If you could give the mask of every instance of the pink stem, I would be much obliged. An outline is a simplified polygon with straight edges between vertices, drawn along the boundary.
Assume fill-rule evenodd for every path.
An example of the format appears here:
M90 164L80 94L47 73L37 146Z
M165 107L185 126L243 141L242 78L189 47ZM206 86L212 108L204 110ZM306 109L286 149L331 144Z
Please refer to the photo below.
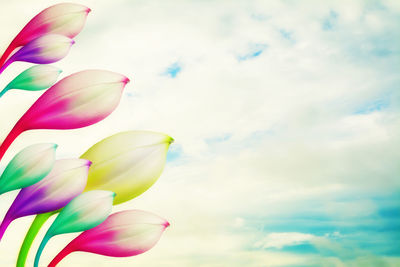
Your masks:
M15 47L12 42L8 47L3 54L0 59L0 67L3 67L4 64L7 60L13 51L14 51Z
M0 74L14 61L10 60L7 60L4 64L0 65L1 66L0 69Z
M60 251L50 263L48 266L49 267L54 267L63 259L68 255L74 251L73 247L70 242L64 249Z
M7 136L3 142L0 146L0 162L9 147L12 143L24 130L21 126L21 124L19 120Z
M12 219L9 215L9 213L7 213L0 226L0 242L5 232L9 225L12 221Z

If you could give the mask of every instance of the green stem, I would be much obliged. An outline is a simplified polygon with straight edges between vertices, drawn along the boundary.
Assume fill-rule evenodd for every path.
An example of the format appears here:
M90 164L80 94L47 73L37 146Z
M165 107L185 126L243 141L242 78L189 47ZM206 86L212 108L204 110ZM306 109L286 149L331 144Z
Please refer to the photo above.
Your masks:
M18 257L17 263L16 267L24 267L25 265L29 250L36 236L43 225L55 212L47 212L49 213L45 213L37 215L31 225L26 235L20 250Z
M34 267L38 267L39 265L39 263L40 257L42 253L44 248L50 239L51 237L51 235L47 235L49 234L47 232L41 243L37 251L34 262Z
M9 90L7 87L3 89L0 93L0 97L1 97Z

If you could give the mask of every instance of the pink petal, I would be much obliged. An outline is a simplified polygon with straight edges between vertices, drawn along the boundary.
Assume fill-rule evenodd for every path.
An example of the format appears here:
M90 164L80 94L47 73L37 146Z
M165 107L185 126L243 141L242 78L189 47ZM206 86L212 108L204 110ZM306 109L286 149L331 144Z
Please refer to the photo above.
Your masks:
M53 260L48 267L54 266L63 258L70 253L76 251L83 251L113 257L125 257L137 255L145 252L153 247L159 240L162 234L169 224L166 220L158 216L148 212L137 210L126 210L110 215L104 222L96 227L86 231L81 234L69 243Z

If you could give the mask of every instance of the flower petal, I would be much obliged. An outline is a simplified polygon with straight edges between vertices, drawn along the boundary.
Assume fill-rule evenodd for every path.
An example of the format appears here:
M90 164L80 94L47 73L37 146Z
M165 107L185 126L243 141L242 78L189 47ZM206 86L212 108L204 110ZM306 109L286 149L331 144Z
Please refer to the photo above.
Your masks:
M158 216L148 212L137 210L126 210L110 215L104 222L96 227L86 231L81 234L69 243L53 260L48 267L55 266L63 258L70 253L76 251L82 251L94 253L107 256L118 257L125 257L137 255L145 252L153 247L159 240L164 230L170 225L166 220Z
M109 115L117 106L119 102L124 88L129 81L125 76L113 72L102 70L86 70L68 76L58 82L41 95L41 96L20 119L13 128L0 147L0 160L15 138L24 131L34 129L74 129L88 126L100 121Z
M48 231L51 236L67 233L83 231L93 228L103 222L111 213L113 200L115 196L115 192L100 190L93 190L81 194L75 198L63 208L58 216Z
M8 84L0 94L0 98L7 90L16 89L32 91L37 91L46 89L53 85L56 81L58 77L61 72L61 70L53 66L47 65L36 65L29 68L21 73Z
M31 107L24 115L21 119L29 129L71 129L84 127L95 123L105 118L115 109L119 102L124 88L129 80L123 75L108 71L100 70L85 70L71 75L61 80L45 92Z
M39 64L47 64L55 62L60 60L66 56L74 42L71 38L61 35L55 34L47 34L49 35L44 35L33 40L24 46L19 50L6 62L4 66L8 65L16 61L22 61Z
M67 233L84 231L92 228L103 222L109 215L112 209L112 205L115 194L110 191L94 190L92 191L86 192L78 196L69 202L61 211L47 232L40 245L35 258L35 266L37 267L39 262L40 256L45 246L52 236Z
M167 152L170 144L174 140L166 134L144 131L129 131L116 134L104 139L93 146L80 157L91 161L92 165L89 171L87 187L84 190L92 190L97 189L108 190L116 193L114 204L123 203L141 194L154 184L160 176L165 165Z
M0 177L0 194L14 190L27 187L36 183L48 175L53 167L55 160L55 153L57 146L56 144L46 143L42 143L29 146L20 151L9 163Z

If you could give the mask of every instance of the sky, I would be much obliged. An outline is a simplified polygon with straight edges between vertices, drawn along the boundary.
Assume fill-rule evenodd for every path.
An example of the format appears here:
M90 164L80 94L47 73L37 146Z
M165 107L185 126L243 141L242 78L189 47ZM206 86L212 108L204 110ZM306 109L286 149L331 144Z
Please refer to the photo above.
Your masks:
M58 158L77 157L98 141L117 132L129 130L150 130L166 133L176 139L169 151L166 167L158 182L141 196L127 203L114 207L114 211L137 208L153 212L167 219L171 225L153 249L141 255L128 258L114 258L84 253L73 253L63 260L59 266L95 266L236 267L338 267L349 266L394 267L400 263L400 197L400 87L400 2L396 0L368 1L311 1L204 0L206 1L83 0L78 2L92 8L84 29L75 39L75 44L66 58L54 64L63 70L62 77L84 69L106 69L124 74L131 79L116 110L104 121L83 129L63 131L39 130L25 133L16 140L2 162L2 166L19 150L32 143L51 142L59 144ZM0 51L4 50L12 39L36 13L58 1L42 0L0 0ZM13 125L42 92L11 91L0 99L0 138L4 138ZM33 217L25 217L13 222L0 244L0 266L14 266L20 245ZM49 262L76 234L68 234L51 239L42 257L42 262ZM0 87L4 87L12 78L27 67L28 63L14 63L0 76ZM0 217L4 216L17 191L0 196ZM27 261L30 265L34 259L32 254ZM38 240L46 233L41 230Z

